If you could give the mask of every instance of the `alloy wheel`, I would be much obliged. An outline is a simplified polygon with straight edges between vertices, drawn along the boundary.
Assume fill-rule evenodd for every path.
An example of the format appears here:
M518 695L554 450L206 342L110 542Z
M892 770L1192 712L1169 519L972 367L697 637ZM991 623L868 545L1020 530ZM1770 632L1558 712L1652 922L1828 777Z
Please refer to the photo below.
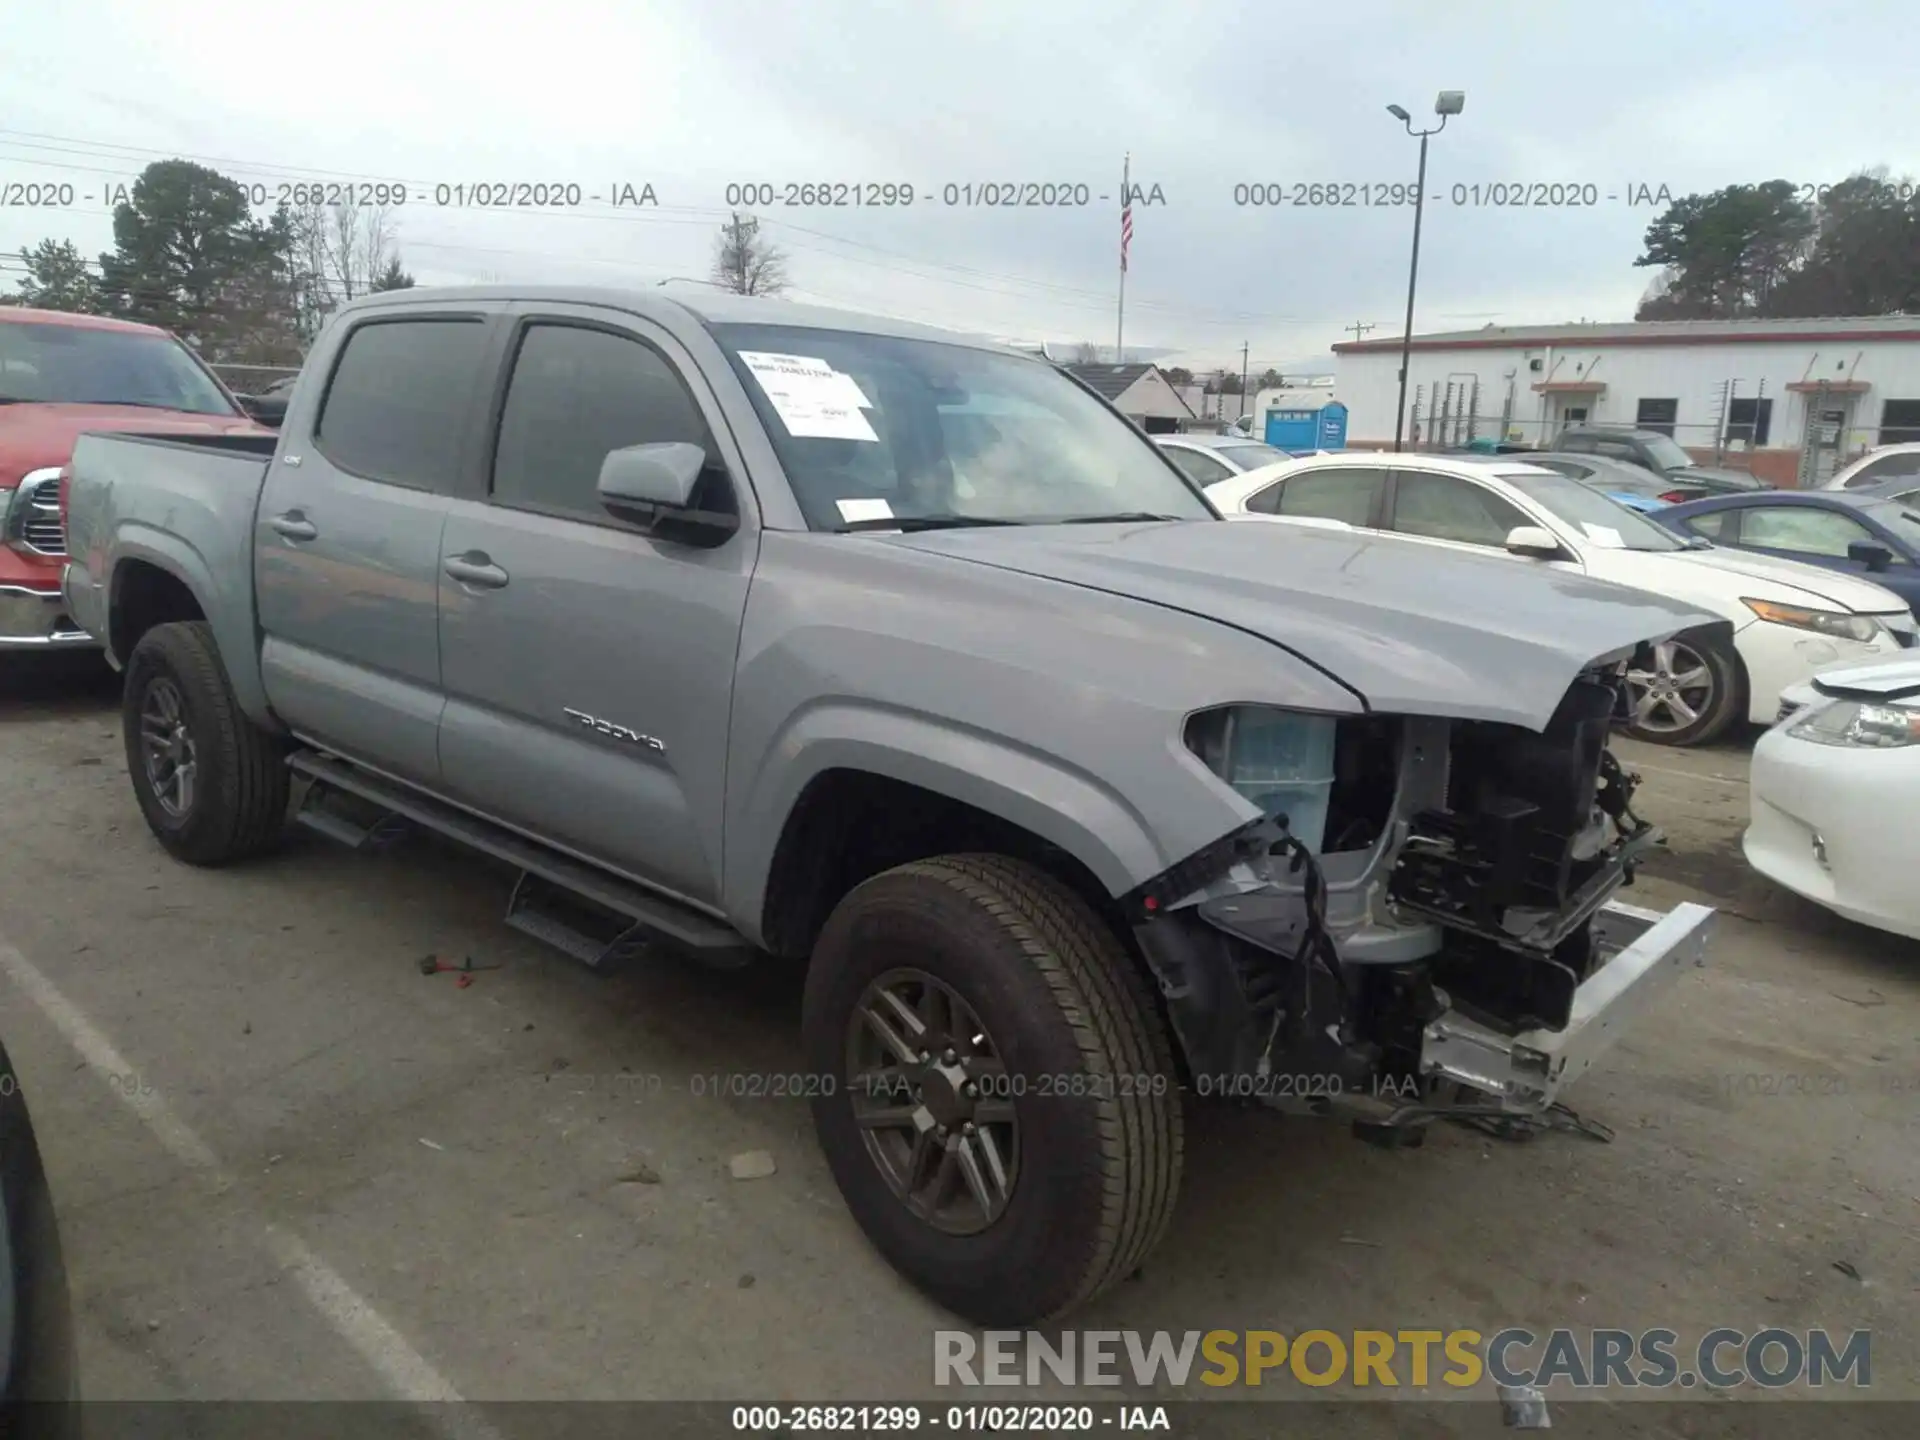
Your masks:
M1003 1215L1017 1182L1020 1136L1013 1095L1017 1087L976 1012L946 983L920 970L900 967L870 981L849 1021L846 1049L847 1077L853 1113L868 1153L895 1196L917 1217L944 1233L963 1237L984 1231Z
M197 786L197 750L187 729L184 701L172 679L157 675L148 685L142 700L140 720L140 744L144 771L151 792L163 811L173 819L182 819L191 811Z
M1712 710L1717 700L1717 684L1704 656L1683 641L1667 640L1654 646L1651 668L1628 670L1626 677L1632 709L1632 725L1649 734L1673 734L1694 726Z

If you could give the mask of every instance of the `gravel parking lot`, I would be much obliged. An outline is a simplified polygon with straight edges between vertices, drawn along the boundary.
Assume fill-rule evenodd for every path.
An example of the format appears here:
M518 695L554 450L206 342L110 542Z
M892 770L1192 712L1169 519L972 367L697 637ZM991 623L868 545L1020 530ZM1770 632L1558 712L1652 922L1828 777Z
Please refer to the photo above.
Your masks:
M67 1241L88 1397L931 1398L931 1331L955 1325L893 1275L847 1217L814 1145L804 1102L725 1096L726 1075L797 1071L797 976L656 966L598 976L500 924L510 876L424 840L377 859L302 834L272 860L217 874L170 863L146 832L125 779L114 678L92 664L9 666L0 684L0 1016L37 1119ZM1331 1125L1238 1112L1197 1112L1189 1136L1187 1186L1174 1231L1145 1270L1074 1323L1140 1329L1569 1326L1871 1328L1876 1394L1920 1399L1920 1105L1920 946L1838 921L1749 875L1741 859L1745 742L1690 753L1625 746L1646 777L1640 809L1669 831L1670 848L1626 897L1647 905L1701 898L1724 911L1711 958L1570 1097L1613 1141L1555 1132L1521 1145L1442 1125L1419 1151L1379 1152ZM418 968L427 953L487 966L466 986ZM729 1158L754 1150L774 1156L772 1176L732 1179Z

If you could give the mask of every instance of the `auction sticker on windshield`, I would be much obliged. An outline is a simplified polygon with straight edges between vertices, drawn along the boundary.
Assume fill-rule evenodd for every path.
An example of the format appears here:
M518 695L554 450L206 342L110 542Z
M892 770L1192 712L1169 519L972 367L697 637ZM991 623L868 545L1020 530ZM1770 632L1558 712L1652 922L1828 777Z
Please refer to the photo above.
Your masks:
M1625 541L1617 529L1588 522L1582 522L1582 528L1589 540L1596 545L1605 548L1625 548Z
M862 411L872 405L851 376L833 369L823 358L767 352L740 351L740 357L767 396L789 433L797 438L838 438L878 443L878 437Z

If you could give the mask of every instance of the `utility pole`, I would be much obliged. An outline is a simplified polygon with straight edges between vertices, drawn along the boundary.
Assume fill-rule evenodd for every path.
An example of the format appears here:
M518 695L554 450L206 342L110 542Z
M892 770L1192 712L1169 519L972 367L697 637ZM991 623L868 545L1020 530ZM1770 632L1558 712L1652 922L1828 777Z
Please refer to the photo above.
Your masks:
M1248 364L1249 342L1243 342L1243 363L1241 401L1241 414L1243 418L1249 414L1247 395L1249 372Z
M1362 339L1365 333L1377 328L1374 324L1368 323L1356 322L1342 329L1354 332L1356 344Z

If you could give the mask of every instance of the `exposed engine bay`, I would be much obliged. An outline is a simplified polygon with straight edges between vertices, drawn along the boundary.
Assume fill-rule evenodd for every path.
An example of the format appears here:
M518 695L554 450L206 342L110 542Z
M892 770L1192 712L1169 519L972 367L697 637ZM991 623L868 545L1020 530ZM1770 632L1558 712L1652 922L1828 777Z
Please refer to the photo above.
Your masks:
M1317 1111L1360 1108L1391 1124L1412 1123L1452 1110L1539 1111L1587 1060L1570 1067L1556 1046L1587 1046L1588 1011L1628 984L1703 947L1707 911L1677 922L1612 902L1660 834L1632 809L1637 781L1608 749L1611 728L1626 716L1625 662L1590 668L1575 680L1543 733L1499 723L1387 716L1344 717L1337 722L1325 823L1313 840L1292 833L1285 813L1266 814L1125 897L1198 1091ZM1658 939L1667 949L1642 955L1602 982L1594 977L1620 951ZM1469 1094L1463 1101L1441 1094L1449 1080Z

